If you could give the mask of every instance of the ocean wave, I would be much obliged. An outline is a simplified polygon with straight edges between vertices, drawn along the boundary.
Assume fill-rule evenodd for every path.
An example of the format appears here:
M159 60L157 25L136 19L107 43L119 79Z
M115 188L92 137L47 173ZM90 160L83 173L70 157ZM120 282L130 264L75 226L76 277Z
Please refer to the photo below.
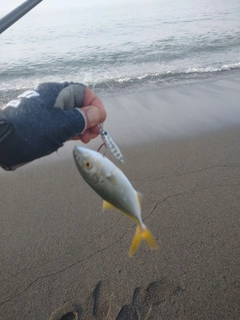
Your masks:
M32 88L40 82L59 81L59 82L67 80L69 81L82 82L94 89L95 91L103 93L116 92L123 90L130 92L134 91L137 88L152 86L162 86L204 79L216 75L216 74L233 70L240 69L240 62L225 64L218 66L194 67L180 70L171 69L160 72L151 72L139 74L138 72L131 76L122 74L119 72L112 73L107 71L101 73L101 76L95 77L97 76L93 73L84 72L81 77L73 73L67 75L67 77L62 75L62 73L54 73L42 74L39 72L32 72L28 75L13 77L14 72L6 78L3 73L0 73L0 100L5 101L7 97L12 96L12 93Z
M141 75L134 77L126 77L107 79L94 83L90 82L87 84L96 90L103 91L110 89L113 91L117 91L119 89L128 88L130 89L136 86L140 87L149 85L156 86L160 86L167 85L179 82L183 82L204 79L210 76L213 76L220 73L237 69L240 69L240 62L235 63L227 64L218 67L202 67L190 68L184 71L168 71L161 73L147 74Z
M207 67L191 68L186 72L189 73L205 73L212 72L227 71L235 69L239 69L240 67L240 62L235 63L225 64L219 67Z

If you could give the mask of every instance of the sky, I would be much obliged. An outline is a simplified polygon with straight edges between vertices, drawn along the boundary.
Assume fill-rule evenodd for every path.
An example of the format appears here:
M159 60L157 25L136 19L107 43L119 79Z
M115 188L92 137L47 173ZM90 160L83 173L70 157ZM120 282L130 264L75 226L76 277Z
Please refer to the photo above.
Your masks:
M69 6L67 7L72 6L99 5L112 4L118 2L122 3L125 2L135 2L138 0L86 0L43 0L42 2L38 4L34 10L44 10L50 8L62 7ZM0 0L0 11L3 12L7 13L14 9L18 6L25 2L25 0L7 0L9 1L4 0Z

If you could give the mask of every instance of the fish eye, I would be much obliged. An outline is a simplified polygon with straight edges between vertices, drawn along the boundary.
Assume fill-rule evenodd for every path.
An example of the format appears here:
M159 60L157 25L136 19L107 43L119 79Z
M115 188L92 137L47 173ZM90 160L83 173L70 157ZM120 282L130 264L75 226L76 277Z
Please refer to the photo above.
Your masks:
M92 163L88 160L84 160L83 164L85 168L90 169L92 167Z

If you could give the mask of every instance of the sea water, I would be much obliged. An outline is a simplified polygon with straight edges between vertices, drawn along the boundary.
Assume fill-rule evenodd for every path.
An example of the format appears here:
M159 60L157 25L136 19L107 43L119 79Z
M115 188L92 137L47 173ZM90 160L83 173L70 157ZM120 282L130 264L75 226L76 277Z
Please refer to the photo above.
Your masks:
M72 81L84 83L103 93L124 90L128 91L137 86L164 85L184 81L192 81L199 78L209 77L235 69L240 69L240 0L183 0L113 1L107 4L100 0L96 3L69 0L62 3L56 1L54 7L48 8L47 1L39 5L0 35L0 101L4 102L17 91L32 88L38 83L45 81ZM1 17L7 14L2 9Z

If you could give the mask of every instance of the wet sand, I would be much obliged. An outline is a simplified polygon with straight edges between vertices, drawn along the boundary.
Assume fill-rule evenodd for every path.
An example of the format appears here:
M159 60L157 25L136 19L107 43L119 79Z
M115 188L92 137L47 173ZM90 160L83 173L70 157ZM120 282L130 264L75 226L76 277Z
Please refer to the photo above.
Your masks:
M125 157L126 162L122 169L137 190L143 194L142 213L145 222L157 239L160 248L151 252L143 242L133 259L128 257L128 250L136 228L129 219L115 211L101 213L101 200L82 179L76 168L71 155L73 142L67 143L58 153L34 162L13 172L0 172L1 221L0 226L0 319L50 319L57 320L67 315L78 315L78 319L219 319L234 320L240 318L240 153L239 78L165 88L124 96L102 97L109 113L106 127L119 144ZM95 149L100 143L99 139L89 146Z

